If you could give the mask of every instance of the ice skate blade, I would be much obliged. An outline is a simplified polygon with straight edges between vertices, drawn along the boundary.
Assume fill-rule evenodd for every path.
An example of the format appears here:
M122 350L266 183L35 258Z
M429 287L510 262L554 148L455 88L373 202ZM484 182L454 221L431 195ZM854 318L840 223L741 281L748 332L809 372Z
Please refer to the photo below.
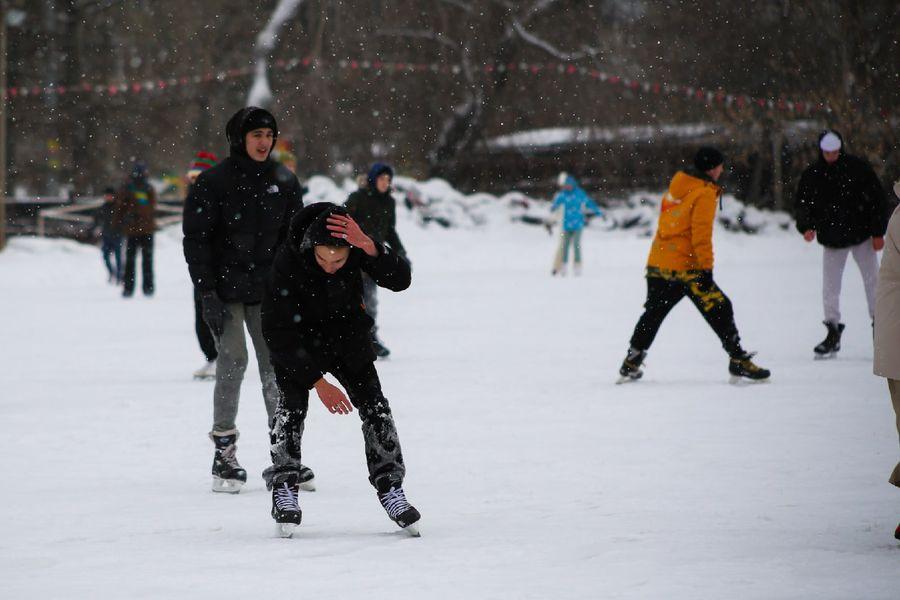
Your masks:
M814 360L826 360L833 359L837 357L837 352L824 353L823 354L815 353L814 356Z
M198 381L206 381L215 380L215 375L196 375L196 373L193 377L193 380Z
M287 539L292 537L297 524L293 523L276 523L276 532L279 537Z
M244 483L243 481L237 480L227 480L215 477L214 476L212 486L212 491L215 492L235 494L239 493L240 490Z
M299 489L305 491L312 492L316 491L315 479L314 478L307 481L303 482L299 484Z
M418 522L406 526L401 529L411 537L415 537L417 538L422 536L418 528Z
M751 379L741 376L731 375L729 380L729 384L740 387L746 386L769 383L769 378L763 379Z
M621 376L615 381L616 385L620 385L629 383L636 382L642 378L642 373L636 376Z

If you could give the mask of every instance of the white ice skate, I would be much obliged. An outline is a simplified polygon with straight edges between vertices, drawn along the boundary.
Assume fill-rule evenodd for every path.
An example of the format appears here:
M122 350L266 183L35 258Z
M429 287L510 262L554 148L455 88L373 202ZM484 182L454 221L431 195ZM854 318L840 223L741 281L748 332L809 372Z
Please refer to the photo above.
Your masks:
M216 373L216 362L217 361L213 360L208 362L202 367L193 373L193 378L196 380L206 380L215 379Z

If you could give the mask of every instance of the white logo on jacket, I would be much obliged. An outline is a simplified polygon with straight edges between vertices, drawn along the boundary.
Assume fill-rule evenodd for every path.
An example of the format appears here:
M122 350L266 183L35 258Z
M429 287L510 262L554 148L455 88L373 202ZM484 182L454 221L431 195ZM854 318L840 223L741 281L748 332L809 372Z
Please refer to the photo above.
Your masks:
M279 188L277 184L272 184L267 190L268 193L272 194L277 193L279 192Z

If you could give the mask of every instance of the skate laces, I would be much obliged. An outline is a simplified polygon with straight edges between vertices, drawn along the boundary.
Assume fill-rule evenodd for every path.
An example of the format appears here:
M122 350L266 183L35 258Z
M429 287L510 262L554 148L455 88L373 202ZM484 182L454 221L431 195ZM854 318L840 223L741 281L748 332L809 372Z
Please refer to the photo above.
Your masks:
M396 519L398 516L411 507L406 499L402 488L392 488L387 492L379 495L379 499L382 505L388 514L392 519Z
M229 445L219 450L219 455L222 461L228 466L234 469L241 469L242 467L238 462L236 456L236 444L229 444Z
M274 500L276 508L280 510L285 510L296 511L299 507L296 493L290 487L286 481L280 487L275 488Z

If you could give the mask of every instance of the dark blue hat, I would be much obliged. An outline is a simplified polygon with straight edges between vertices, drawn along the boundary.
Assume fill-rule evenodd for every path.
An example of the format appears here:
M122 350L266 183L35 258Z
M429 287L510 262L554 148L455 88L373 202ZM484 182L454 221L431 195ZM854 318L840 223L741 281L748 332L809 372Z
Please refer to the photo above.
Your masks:
M376 190L376 182L379 176L383 174L388 174L393 180L394 172L391 166L385 163L377 162L373 164L368 173L367 178L369 189Z

